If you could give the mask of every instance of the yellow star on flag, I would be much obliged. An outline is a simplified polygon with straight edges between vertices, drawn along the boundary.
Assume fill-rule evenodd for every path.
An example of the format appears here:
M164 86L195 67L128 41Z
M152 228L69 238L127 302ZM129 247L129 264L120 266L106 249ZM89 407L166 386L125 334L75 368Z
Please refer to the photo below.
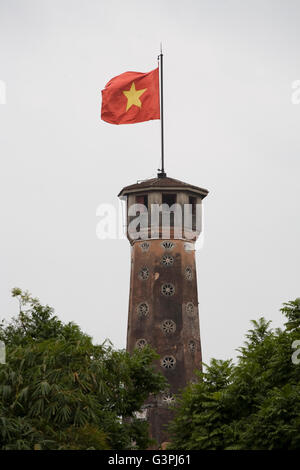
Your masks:
M130 109L132 105L135 105L141 108L142 104L139 98L147 89L147 88L139 90L136 90L134 81L132 84L130 90L126 91L123 91L123 94L126 96L127 100L126 112Z

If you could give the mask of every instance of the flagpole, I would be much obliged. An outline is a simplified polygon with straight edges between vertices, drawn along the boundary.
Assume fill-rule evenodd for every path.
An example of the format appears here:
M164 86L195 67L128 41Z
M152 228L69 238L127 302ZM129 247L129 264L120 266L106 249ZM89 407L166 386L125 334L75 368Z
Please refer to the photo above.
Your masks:
M160 110L161 132L161 169L160 169L157 177L162 178L166 177L166 174L164 170L164 125L163 104L163 61L162 44L160 44L160 54L158 57L159 62L160 82Z

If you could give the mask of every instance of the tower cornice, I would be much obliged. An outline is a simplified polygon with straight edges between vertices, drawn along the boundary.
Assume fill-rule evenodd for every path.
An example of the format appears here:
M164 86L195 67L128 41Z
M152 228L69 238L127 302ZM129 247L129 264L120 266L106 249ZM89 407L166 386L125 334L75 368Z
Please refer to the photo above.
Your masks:
M172 178L166 177L164 178L155 178L146 180L127 186L122 189L118 195L120 197L141 192L160 191L181 191L193 193L198 195L203 199L206 197L209 191L203 188L189 184L179 180Z

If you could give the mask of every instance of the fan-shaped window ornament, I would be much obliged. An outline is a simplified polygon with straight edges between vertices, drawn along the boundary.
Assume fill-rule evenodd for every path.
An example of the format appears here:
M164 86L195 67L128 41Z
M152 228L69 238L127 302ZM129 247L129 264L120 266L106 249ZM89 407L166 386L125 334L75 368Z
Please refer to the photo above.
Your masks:
M139 339L136 342L136 347L141 350L142 349L147 345L147 340L143 338Z
M161 262L163 265L164 266L168 267L173 265L174 261L174 258L170 255L164 255L162 258Z
M175 399L174 395L170 393L167 393L162 396L162 402L167 405L171 405L175 403Z
M195 341L191 340L190 340L188 344L189 350L192 353L194 353L196 349L196 345Z
M186 305L186 312L188 316L192 317L194 314L194 304L192 302L188 302Z
M137 307L137 312L139 317L142 318L147 316L149 312L149 306L147 302L141 302Z
M187 268L186 266L185 273L185 278L189 281L191 281L193 278L193 272L191 267L189 265Z
M149 250L150 244L148 242L144 242L140 244L141 249L143 252L147 252Z
M141 280L147 280L149 277L149 270L146 266L142 268L138 274L138 278Z
M161 291L162 295L167 296L173 296L175 292L175 286L171 283L166 283L161 285Z
M169 370L174 369L176 364L176 359L172 356L166 356L161 359L161 366L166 369Z
M175 245L173 242L169 241L165 241L163 242L162 242L161 246L165 249L169 251L173 249Z
M173 320L167 319L163 321L161 327L163 332L167 335L174 333L176 330L176 324Z

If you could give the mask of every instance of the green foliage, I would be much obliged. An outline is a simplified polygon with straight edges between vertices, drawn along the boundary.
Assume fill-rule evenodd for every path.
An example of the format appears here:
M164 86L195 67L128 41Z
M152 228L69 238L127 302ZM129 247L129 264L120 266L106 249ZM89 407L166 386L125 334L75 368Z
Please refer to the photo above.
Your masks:
M198 383L188 385L178 399L175 411L175 418L170 425L170 431L172 436L171 449L199 449L299 449L300 441L300 365L294 364L291 359L293 342L300 339L300 298L294 301L286 303L281 310L288 320L284 330L278 329L274 331L270 328L270 323L263 318L252 322L253 327L248 331L244 345L238 350L240 354L236 366L230 361L218 361L213 359L205 371L199 375Z
M65 325L53 315L53 310L47 306L42 306L38 300L18 289L14 289L13 294L19 301L20 310L17 318L7 325L2 322L0 329L0 339L6 343L7 364L0 364L0 449L126 449L131 447L134 440L137 448L148 445L148 431L142 423L137 423L133 416L150 394L159 392L166 386L163 377L155 371L152 364L157 355L149 348L129 354L125 351L115 351L108 342L101 345L93 345L91 338L82 332L78 326L71 323Z
M289 331L296 330L300 328L300 298L298 298L294 300L296 301L292 301L283 304L283 308L281 310L282 313L287 317L288 321L285 325L287 330Z
M220 361L213 359L206 372L198 373L198 383L188 385L177 400L176 417L170 428L173 436L171 448L176 449L189 450L204 449L222 449L224 446L224 441L222 427L225 420L225 410L220 398L221 393L225 389L230 380L232 369L231 361Z

